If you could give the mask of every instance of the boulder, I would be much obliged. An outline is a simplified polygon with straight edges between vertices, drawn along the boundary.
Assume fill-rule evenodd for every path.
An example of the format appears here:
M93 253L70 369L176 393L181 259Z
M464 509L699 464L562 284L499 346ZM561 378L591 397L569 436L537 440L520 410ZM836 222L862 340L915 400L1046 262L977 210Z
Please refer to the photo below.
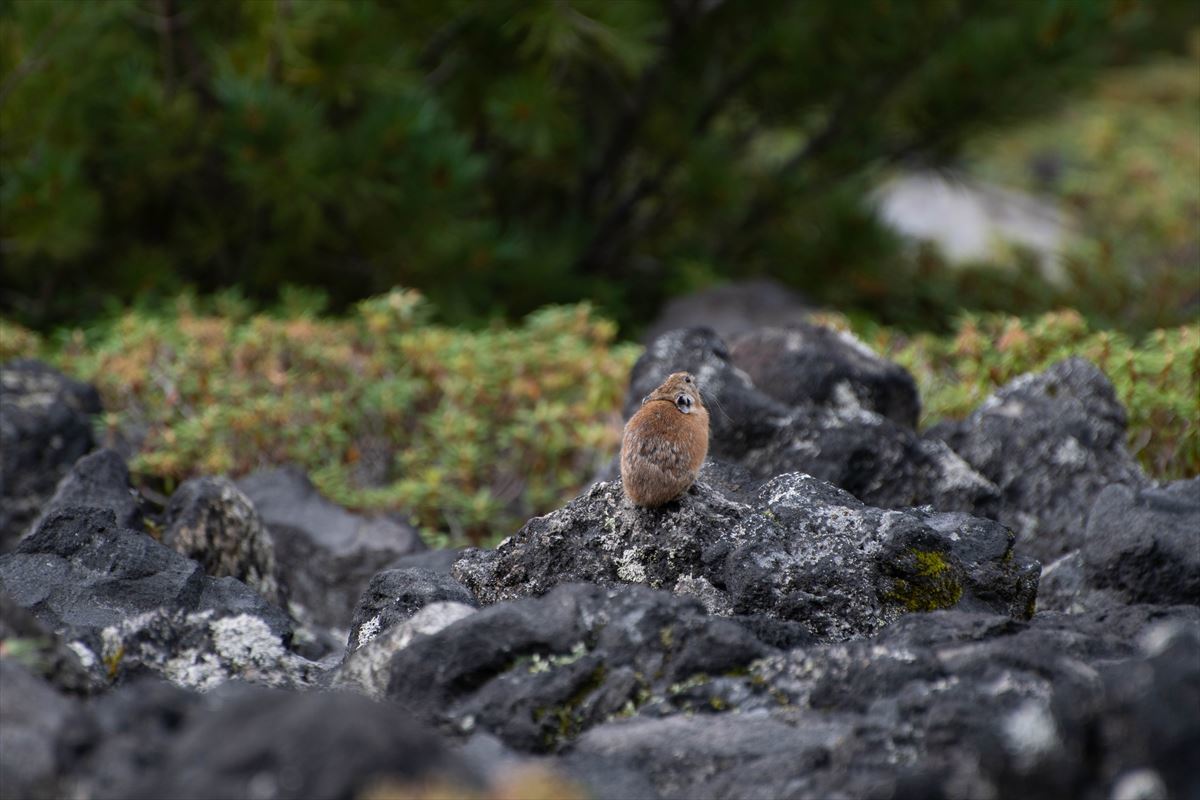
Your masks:
M775 280L761 278L722 284L671 299L665 303L659 315L648 327L643 340L648 343L670 330L700 326L709 326L720 336L727 338L752 331L762 326L784 326L805 321L813 309L805 299Z
M439 738L395 710L355 694L340 692L301 693L233 685L220 689L204 702L191 703L167 734L141 756L141 770L104 776L103 783L90 778L90 770L112 758L129 759L126 742L146 740L157 727L152 705L147 723L119 717L111 721L127 729L114 743L101 727L93 743L94 749L74 780L78 785L101 784L104 797L136 799L246 797L292 798L307 797L355 799L389 781L415 790L419 784L441 784L451 795L484 788L475 767L449 749ZM177 700L168 697L169 708L177 706Z
M474 596L448 573L414 567L410 568L384 570L374 575L355 608L348 647L351 653L389 628L410 618L425 606L437 602L449 602L475 606Z
M671 704L696 676L738 672L756 658L774 651L739 624L706 614L697 601L635 586L607 589L586 583L560 586L543 597L501 603L476 612L433 634L417 637L391 658L387 696L422 718L461 732L484 729L518 750L548 751L564 744L581 731L622 711L627 713L657 695L661 704Z
M21 606L6 592L0 589L0 657L12 659L63 693L86 696L103 686L83 665L78 654L55 634L54 630L36 618L30 610Z
M433 602L423 607L410 617L381 631L349 651L344 661L337 669L331 681L333 686L357 691L377 699L385 698L390 676L390 665L392 657L419 636L433 634L476 611L474 606L456 602Z
M59 782L69 756L60 745L67 731L80 724L81 710L78 703L60 694L49 684L29 671L14 658L0 658L0 743L0 793L6 798L50 799L63 796Z
M1200 604L1200 493L1189 491L1198 481L1179 482L1177 489L1137 488L1114 483L1100 492L1089 514L1081 554L1088 582L1093 587L1114 591L1125 603Z
M710 457L742 465L754 478L765 479L791 472L804 472L837 485L867 503L888 509L929 504L940 510L990 514L998 498L998 490L943 443L919 438L911 429L849 400L849 392L859 392L867 398L873 390L860 381L859 389L831 390L830 405L823 406L799 396L794 406L762 392L732 360L727 345L708 328L671 331L655 340L634 366L624 408L626 419L636 411L642 398L673 371L686 370L695 374L710 415ZM848 376L854 369L846 364L841 373ZM781 342L780 361L787 361ZM616 477L615 469L600 477Z
M318 624L345 630L349 628L356 603L373 575L400 557L425 550L426 546L414 528L384 515L360 515L349 512L322 497L304 474L293 468L281 468L254 473L238 482L237 486L251 501L271 535L280 577L293 601L304 607Z
M1018 617L1031 615L1036 596L1039 565L1012 552L1013 534L995 522L958 513L945 514L926 510L892 511L866 506L844 491L809 476L791 473L764 483L749 502L739 502L700 482L681 499L660 509L641 509L628 504L617 482L599 483L562 509L531 521L493 550L465 550L452 571L483 603L543 594L559 583L582 581L608 586L634 582L697 597L711 613L759 615L799 623L824 641L871 634L906 613L952 607L992 611Z
M206 577L201 566L140 532L119 527L111 510L71 508L54 512L12 553L0 557L0 589L69 641L87 669L102 680L115 680L138 670L151 669L182 685L208 688L235 677L281 685L306 684L317 678L318 669L286 649L291 636L291 621L284 612L235 579Z
M903 427L915 428L920 412L920 401L914 379L904 368L879 356L853 334L808 322L797 322L784 327L764 327L730 338L729 350L731 362L747 374L756 387L769 396L789 406L812 404L852 413L861 409L873 412Z
M1061 361L1040 373L1023 375L996 391L964 421L939 424L926 433L929 438L942 440L1002 492L996 518L1018 532L1024 551L1047 563L1083 545L1086 514L1102 490L1114 482L1140 489L1150 483L1125 446L1126 416L1110 382L1098 368L1080 357Z
M199 562L211 577L234 577L255 590L269 602L281 606L286 605L286 597L279 584L273 543L251 501L229 479L202 477L186 481L174 492L166 509L163 543L180 553Z
M99 395L93 387L69 378L45 364L34 360L14 360L0 366L0 553L11 549L54 492L59 481L75 462L95 446L91 419L102 410Z
M128 528L141 529L144 515L143 505L139 495L131 486L129 470L124 459L115 450L103 448L82 457L76 462L58 484L53 495L43 508L31 529L36 527L52 512L70 507L81 506L108 509L114 513L117 525Z
M1200 724L1193 713L1200 676L1200 611L1184 608L1122 607L1101 612L1039 615L1027 622L985 613L946 611L902 617L873 639L805 647L769 654L750 663L745 672L688 681L691 696L711 700L686 706L694 715L666 714L653 699L638 704L627 717L611 717L583 732L574 743L574 753L602 756L645 775L662 797L1033 797L1112 797L1136 784L1163 787L1158 796L1192 796L1197 782L1186 753L1200 741Z

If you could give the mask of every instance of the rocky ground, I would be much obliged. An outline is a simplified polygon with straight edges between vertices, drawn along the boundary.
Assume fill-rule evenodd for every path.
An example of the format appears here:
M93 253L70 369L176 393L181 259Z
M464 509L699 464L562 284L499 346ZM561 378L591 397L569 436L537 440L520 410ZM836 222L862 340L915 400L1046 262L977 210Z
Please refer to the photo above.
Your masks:
M431 551L402 520L351 513L324 500L302 474L289 470L188 481L159 507L133 492L123 457L92 441L96 392L32 361L0 368L3 474L0 554L0 795L6 798L316 797L909 798L1188 798L1200 790L1200 478L1161 486L1145 476L1124 447L1125 415L1104 375L1084 360L1068 360L1002 387L966 420L916 432L920 400L911 377L843 333L793 324L732 334L728 343L705 329L677 329L657 337L632 372L627 412L670 371L695 372L712 409L712 449L700 481L682 500L655 511L629 506L611 469L565 507L529 522L493 550Z

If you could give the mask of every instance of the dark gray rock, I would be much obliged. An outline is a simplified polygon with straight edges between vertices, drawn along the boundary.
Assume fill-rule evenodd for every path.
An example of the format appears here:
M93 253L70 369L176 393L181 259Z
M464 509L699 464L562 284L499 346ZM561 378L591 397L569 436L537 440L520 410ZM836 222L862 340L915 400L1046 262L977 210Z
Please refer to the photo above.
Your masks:
M544 597L502 603L476 612L431 635L417 637L392 657L388 696L423 718L464 732L480 727L520 750L544 750L559 746L584 729L626 709L630 710L656 693L664 697L659 702L666 706L689 678L737 671L771 650L741 625L707 615L696 601L641 587L609 589L582 584L561 586Z
M1088 583L1096 588L1112 590L1126 602L1174 604L1185 603L1200 604L1200 496L1192 495L1187 490L1135 489L1125 485L1113 484L1102 490L1092 507L1081 552Z
M118 525L127 528L141 529L144 514L142 501L130 482L130 474L124 459L115 450L104 448L91 453L79 459L59 483L54 494L40 513L34 528L52 512L71 507L84 506L111 510L114 514Z
M255 473L238 482L238 488L251 500L271 535L280 576L292 600L307 609L317 623L346 630L350 624L356 603L373 575L400 557L427 549L416 530L387 516L353 514L323 498L303 473L292 467Z
M319 797L353 800L384 783L413 791L423 784L437 784L459 792L484 789L474 766L450 750L439 738L389 707L353 694L338 692L293 693L261 687L223 687L207 701L188 708L170 737L158 744L136 773L108 777L98 797L138 799L244 797L279 798ZM128 758L123 748L117 751L100 737L97 750L88 761L99 763L107 757ZM151 729L158 727L151 715ZM78 780L86 785L86 774Z
M60 780L69 756L60 745L67 730L80 724L82 715L78 703L56 692L52 686L32 673L14 659L0 657L0 786L0 794L5 798L54 798L63 796Z
M279 584L273 543L250 500L229 479L202 477L185 481L172 495L166 511L163 543L180 553L199 562L210 576L236 578L252 588L270 602L282 606L286 604L286 597Z
M606 757L648 774L657 793L663 798L820 797L811 792L813 771L854 750L854 731L850 723L838 720L814 721L799 727L767 716L712 715L678 716L654 719L639 718L614 722L594 728L581 736L576 749L581 754Z
M747 675L693 682L694 693L724 681L723 699L738 715L708 713L704 718L656 717L654 701L639 705L630 721L611 720L590 729L577 740L577 751L606 755L644 772L663 797L893 796L906 797L1111 797L1122 782L1146 769L1174 796L1190 796L1196 781L1185 754L1200 739L1200 723L1193 712L1200 689L1200 610L1189 607L1122 606L1099 612L1039 615L1027 623L996 615L952 611L903 617L871 640L798 648L753 661ZM730 757L719 758L723 740ZM787 761L789 748L801 763ZM1168 709L1166 697L1179 699Z
M58 638L52 628L42 623L27 609L18 604L7 592L0 590L0 654L19 663L63 693L88 695L102 686L84 667L77 653Z
M791 324L785 328L762 328L731 338L729 349L732 363L747 374L757 388L769 396L789 406L814 405L852 412L863 409L876 413L904 427L915 428L920 412L920 402L915 381L905 369L880 357L852 334L823 326L804 322Z
M426 605L437 602L453 602L472 606L476 604L474 596L460 583L447 573L422 568L388 569L376 574L371 580L355 608L348 647L351 653L387 629L410 618Z
M1140 488L1150 483L1125 447L1126 417L1109 381L1097 367L1078 357L1059 362L1041 373L1021 376L995 392L967 420L936 425L926 436L942 440L1002 491L1002 497L996 518L1018 532L1023 551L1047 563L1083 545L1086 514L1101 491L1112 482Z
M873 633L906 612L955 607L1026 616L1033 611L1039 565L1012 553L1013 534L997 523L961 514L941 514L926 510L888 511L864 505L845 492L808 476L789 473L762 485L751 503L736 502L701 482L679 500L660 509L639 509L627 503L617 482L598 484L559 511L532 520L493 550L464 550L453 572L484 603L543 594L559 583L581 581L599 584L640 583L698 597L711 613L761 615L799 623L824 641Z
M69 378L45 364L32 360L14 360L0 366L0 553L10 549L36 517L62 477L78 459L95 447L91 418L102 410L99 395L93 387Z
M824 407L806 401L792 406L767 395L753 384L748 375L732 363L726 345L708 328L671 331L654 341L633 368L624 410L627 419L639 407L641 398L672 372L684 369L695 374L710 414L710 458L742 465L755 479L767 479L789 472L804 472L847 490L866 503L887 509L928 504L940 510L989 514L994 512L999 491L943 443L920 438L910 429L850 402ZM616 477L612 468L604 477Z
M52 513L14 552L0 557L0 589L10 594L14 601L72 642L85 667L102 680L114 680L147 667L185 686L212 687L235 676L280 685L304 684L316 678L317 669L285 649L291 635L291 621L286 614L236 579L207 577L200 566L142 533L118 527L110 510L73 508Z
M462 548L440 548L415 552L398 558L388 564L386 569L397 569L416 568L427 569L449 575L452 567Z
M387 628L348 652L333 674L330 683L334 687L354 690L376 699L385 699L390 678L390 663L395 654L409 645L419 636L431 635L478 611L474 606L456 602L433 602L423 607L411 617Z
M763 326L783 326L805 321L813 308L804 298L776 281L769 279L753 279L724 284L671 299L664 306L658 317L648 327L643 340L648 343L667 332L676 329L703 326L711 327L719 336L727 338L751 331Z

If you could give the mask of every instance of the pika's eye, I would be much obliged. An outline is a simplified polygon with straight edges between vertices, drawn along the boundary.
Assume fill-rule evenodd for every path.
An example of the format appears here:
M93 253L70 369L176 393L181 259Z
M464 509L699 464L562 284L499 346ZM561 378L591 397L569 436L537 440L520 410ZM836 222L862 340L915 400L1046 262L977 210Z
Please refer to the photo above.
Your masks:
M694 383L693 377L690 375L685 375L684 380L684 382L690 384Z
M681 394L676 397L675 404L680 412L687 414L687 413L691 413L693 406L693 401L692 397L686 394Z

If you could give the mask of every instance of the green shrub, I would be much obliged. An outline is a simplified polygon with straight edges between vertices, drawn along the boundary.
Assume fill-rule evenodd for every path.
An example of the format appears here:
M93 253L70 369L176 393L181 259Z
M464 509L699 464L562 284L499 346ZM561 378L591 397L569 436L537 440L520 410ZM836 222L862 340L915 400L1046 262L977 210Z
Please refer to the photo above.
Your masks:
M97 384L108 410L104 423L110 434L137 435L138 453L130 466L143 481L165 481L164 490L195 474L241 473L272 464L295 463L307 468L321 492L347 507L411 511L416 524L460 544L509 533L527 518L553 509L570 497L618 449L621 424L618 409L637 348L613 343L616 326L595 316L586 305L545 308L516 325L466 331L429 324L427 303L416 292L399 290L361 302L349 317L246 315L233 297L225 297L226 317L199 312L193 299L183 297L172 315L131 312L90 334L78 331L63 338L52 357L63 370Z
M619 449L620 403L638 347L614 341L615 326L583 305L545 308L516 325L466 331L429 323L431 308L417 292L399 290L362 302L346 317L320 316L321 298L294 292L279 315L252 314L239 296L227 293L207 307L184 295L169 314L132 311L101 327L43 338L0 319L0 357L39 356L98 386L108 410L102 422L106 434L132 438L138 452L131 465L142 484L168 491L188 476L225 472L237 475L265 466L296 462L309 470L320 491L350 508L407 511L435 542L492 541L513 531L526 519L561 506ZM1028 320L1005 316L963 316L950 335L916 334L859 322L855 327L868 343L915 374L923 400L922 425L967 415L1001 384L1075 354L1092 360L1110 377L1129 415L1129 446L1152 476L1163 479L1200 475L1200 325L1154 331L1139 340L1090 327L1078 312L1063 311ZM817 319L833 326L850 327L845 317L830 313Z
M1129 416L1128 445L1151 475L1162 480L1200 475L1200 325L1155 330L1138 339L1108 330L1094 330L1077 311L1061 311L1026 320L1004 315L964 315L953 333L945 336L926 334L911 335L876 326L860 326L860 333L879 351L907 368L917 379L923 403L922 424L965 417L998 387L1025 372L1038 371L1063 358L1078 355L1093 362L1110 378Z
M207 291L238 284L257 302L271 302L283 282L322 286L338 307L398 284L421 288L450 320L475 319L589 297L622 323L644 323L667 295L724 276L766 272L802 285L839 289L846 270L883 260L896 244L869 216L862 201L880 166L918 157L942 163L980 131L1043 112L1123 48L1148 40L1174 47L1180 29L1160 27L1164 4L1155 0L931 0L702 2L698 0L368 0L312 2L103 0L104 2L0 2L0 202L3 206L0 308L36 325L78 324L112 296L122 303L144 291L169 296L188 283Z

